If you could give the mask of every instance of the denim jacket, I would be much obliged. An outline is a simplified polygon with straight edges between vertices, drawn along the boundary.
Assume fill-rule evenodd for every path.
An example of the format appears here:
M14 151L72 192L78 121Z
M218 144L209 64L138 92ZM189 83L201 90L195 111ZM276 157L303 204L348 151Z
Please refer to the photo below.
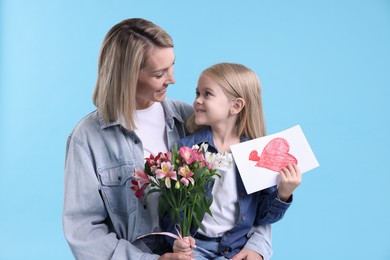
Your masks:
M136 237L158 230L151 230L151 219L143 203L135 197L134 191L130 189L132 177L135 167L144 168L144 153L141 141L134 132L126 130L122 121L109 123L104 120L100 113L96 110L81 120L70 135L67 142L65 164L65 187L63 217L64 234L76 259L157 259L159 256L151 252L142 239ZM185 121L193 112L192 107L184 103L167 99L162 102L165 111L166 125L166 135L168 147L171 147L186 135Z
M274 223L283 218L286 211L292 202L292 197L287 203L280 200L277 196L277 190L275 186L251 194L247 194L236 166L236 171L237 191L239 203L239 218L235 226L230 230L224 233L220 241L219 250L220 254L228 258L230 258L238 253L244 247L249 248L259 253L267 260L270 256L271 252L264 243L270 243L270 237L262 236L263 241L261 240L256 243L248 240L253 231L258 232L259 228L255 226L262 226ZM204 127L196 133L181 140L179 144L191 147L196 144L209 143L208 151L218 153L213 140L211 131L209 127ZM211 197L212 185L208 185L207 190L207 196ZM192 236L197 231L193 229ZM245 141L245 138L240 141Z

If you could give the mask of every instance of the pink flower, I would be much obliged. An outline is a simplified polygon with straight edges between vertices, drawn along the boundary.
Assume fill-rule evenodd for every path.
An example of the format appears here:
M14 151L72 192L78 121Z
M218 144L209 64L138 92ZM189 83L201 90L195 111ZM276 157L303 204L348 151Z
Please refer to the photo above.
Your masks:
M145 185L145 184L149 184L150 182L150 180L147 174L143 171L138 168L136 168L135 171L134 176L138 183L139 187L141 187Z
M188 165L184 165L184 166L179 168L179 175L184 176L179 180L186 186L188 186L190 181L194 186L194 179L191 177L195 174L189 169Z
M199 153L198 161L199 165L199 168L201 168L207 165L208 164L205 157L204 157L203 153Z
M177 180L177 175L175 171L174 172L174 167L169 161L167 162L162 162L161 165L161 169L157 169L156 172L156 177L159 179L165 178L165 184L167 188L170 188L171 186L171 179L173 180Z
M185 161L188 164L190 164L197 160L198 160L198 155L197 150L193 149L190 148L186 146L182 146L179 151L179 152L181 156Z

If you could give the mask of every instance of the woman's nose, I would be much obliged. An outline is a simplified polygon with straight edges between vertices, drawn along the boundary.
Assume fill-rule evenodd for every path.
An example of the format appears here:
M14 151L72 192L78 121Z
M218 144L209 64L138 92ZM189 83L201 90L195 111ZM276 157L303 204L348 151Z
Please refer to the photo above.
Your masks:
M175 84L176 81L175 80L173 73L170 73L167 78L167 83L170 84Z
M167 77L166 80L167 84L175 84L176 80L175 82L174 73L174 69L172 65L172 68L168 70L167 75L166 73Z

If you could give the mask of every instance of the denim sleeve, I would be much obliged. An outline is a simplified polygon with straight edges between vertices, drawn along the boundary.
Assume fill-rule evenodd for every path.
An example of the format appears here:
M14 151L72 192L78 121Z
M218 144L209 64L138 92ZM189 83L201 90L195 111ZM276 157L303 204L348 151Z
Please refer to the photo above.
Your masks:
M111 232L105 221L108 214L99 191L100 185L95 173L92 161L87 149L75 138L70 137L67 144L65 164L65 187L63 217L63 225L65 237L71 249L75 259L158 259L158 255L154 255L143 252L128 241L123 239L118 239L115 233Z
M261 225L272 224L282 219L292 202L292 197L286 202L280 200L277 195L277 191L276 186L260 191L258 208L256 216L255 225Z
M264 260L269 260L271 257L273 252L272 251L272 229L271 225L258 225L260 226L256 226L252 227L252 228L248 234L249 239L244 247L245 248L252 250L258 253L262 256Z

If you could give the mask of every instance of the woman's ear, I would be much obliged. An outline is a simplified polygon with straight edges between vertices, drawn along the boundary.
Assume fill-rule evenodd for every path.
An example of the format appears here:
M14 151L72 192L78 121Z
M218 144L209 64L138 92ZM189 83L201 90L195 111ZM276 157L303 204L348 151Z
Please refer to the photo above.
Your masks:
M242 98L236 98L233 102L232 106L230 110L231 115L236 115L241 112L242 108L243 109L245 105L245 100Z

